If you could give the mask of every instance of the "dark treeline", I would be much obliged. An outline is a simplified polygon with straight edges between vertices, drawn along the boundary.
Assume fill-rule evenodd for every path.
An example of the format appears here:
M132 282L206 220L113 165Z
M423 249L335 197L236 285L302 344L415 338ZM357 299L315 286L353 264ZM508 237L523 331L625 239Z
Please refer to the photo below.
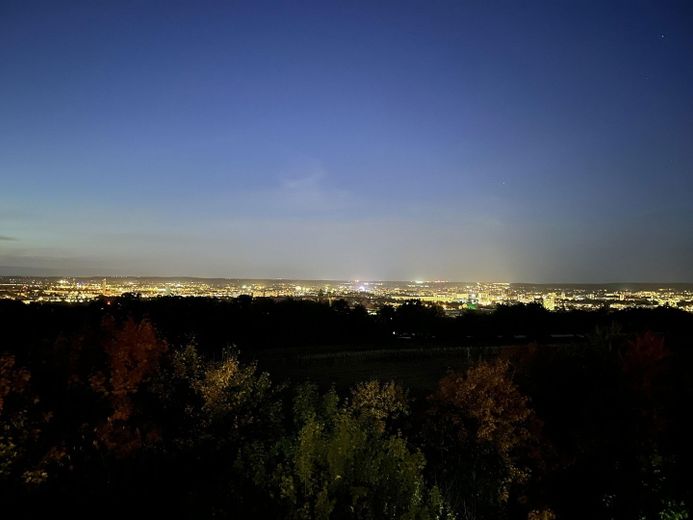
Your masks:
M600 329L618 327L618 332L630 334L648 330L667 334L669 342L687 341L693 319L692 315L669 308L589 311L549 312L538 304L498 306L494 312L469 312L457 318L447 318L440 307L411 300L396 308L384 305L376 315L371 315L360 305L351 306L343 300L326 303L305 300L240 297L235 299L165 297L154 299L141 299L134 295L119 298L98 300L83 304L39 304L27 305L13 301L0 301L0 322L4 340L10 344L16 339L21 339L25 353L28 346L44 344L60 334L72 334L92 328L106 315L121 319L128 317L138 320L147 319L156 324L157 332L171 344L185 344L193 340L201 351L212 353L225 345L236 345L242 349L251 349L321 345L401 345L401 338L425 343L452 344L497 343L499 339L546 342L556 340L555 335L589 335Z
M549 312L536 305L501 306L492 312L472 312L456 318L447 318L439 307L414 301L370 315L359 305L298 300L173 298L147 299L129 296L76 305L0 302L0 507L6 518L71 517L271 518L650 519L687 519L693 498L693 427L689 418L693 394L693 315L672 309L577 312ZM303 380L288 381L279 364L268 374L255 361L270 351L324 349L397 351L414 345L420 349L463 346L472 349L512 345L448 371L443 358L425 392L410 392L405 381L355 379L347 386L319 386Z

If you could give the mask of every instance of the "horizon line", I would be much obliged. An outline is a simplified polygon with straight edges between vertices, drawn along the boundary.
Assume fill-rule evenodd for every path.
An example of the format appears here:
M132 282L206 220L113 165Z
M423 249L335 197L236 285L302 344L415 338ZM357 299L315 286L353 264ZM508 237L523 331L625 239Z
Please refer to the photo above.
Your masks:
M66 278L79 279L151 279L174 280L178 279L211 280L267 281L297 281L320 282L355 282L370 283L375 282L396 283L400 282L415 283L448 283L453 284L476 283L530 285L626 285L630 284L693 285L693 281L562 281L549 281L545 282L494 280L487 279L479 280L412 279L393 279L329 278L316 278L262 277L201 276L193 275L106 275L34 274L0 274L0 278L33 278L56 279Z

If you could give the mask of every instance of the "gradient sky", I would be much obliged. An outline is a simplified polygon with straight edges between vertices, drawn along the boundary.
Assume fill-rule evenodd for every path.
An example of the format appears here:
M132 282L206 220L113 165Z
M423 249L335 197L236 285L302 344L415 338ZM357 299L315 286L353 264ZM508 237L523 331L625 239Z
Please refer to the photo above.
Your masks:
M522 281L693 281L693 2L654 1L496 2L434 1L204 2L0 1L0 274L161 275L358 279L430 279Z

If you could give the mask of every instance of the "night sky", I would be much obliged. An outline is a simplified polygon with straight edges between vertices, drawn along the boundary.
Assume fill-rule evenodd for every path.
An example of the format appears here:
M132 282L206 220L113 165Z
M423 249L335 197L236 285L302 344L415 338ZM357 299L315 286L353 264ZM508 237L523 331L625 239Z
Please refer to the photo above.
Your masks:
M546 282L693 281L693 3L689 1L466 2L462 1L178 2L40 2L0 0L0 274L99 275L121 274L354 279L429 279Z

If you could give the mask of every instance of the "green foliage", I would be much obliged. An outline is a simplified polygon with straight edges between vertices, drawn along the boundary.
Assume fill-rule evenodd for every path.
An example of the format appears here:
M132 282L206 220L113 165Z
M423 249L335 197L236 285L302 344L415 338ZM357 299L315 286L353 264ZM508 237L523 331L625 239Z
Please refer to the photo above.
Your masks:
M281 497L285 504L286 518L363 518L401 518L405 519L446 517L448 513L439 491L426 488L422 473L425 463L423 455L417 450L411 450L402 435L385 433L382 421L399 411L400 406L376 407L376 416L364 412L375 409L366 403L392 403L393 386L372 383L359 386L354 391L357 405L340 402L334 390L319 398L315 387L305 385L299 388L294 401L295 416L301 418L296 436L288 449L289 460L280 469L277 476ZM386 390L381 401L373 391L378 388Z
M689 518L688 509L683 501L678 502L672 501L668 501L664 504L664 508L660 511L659 515L659 520L686 520Z

